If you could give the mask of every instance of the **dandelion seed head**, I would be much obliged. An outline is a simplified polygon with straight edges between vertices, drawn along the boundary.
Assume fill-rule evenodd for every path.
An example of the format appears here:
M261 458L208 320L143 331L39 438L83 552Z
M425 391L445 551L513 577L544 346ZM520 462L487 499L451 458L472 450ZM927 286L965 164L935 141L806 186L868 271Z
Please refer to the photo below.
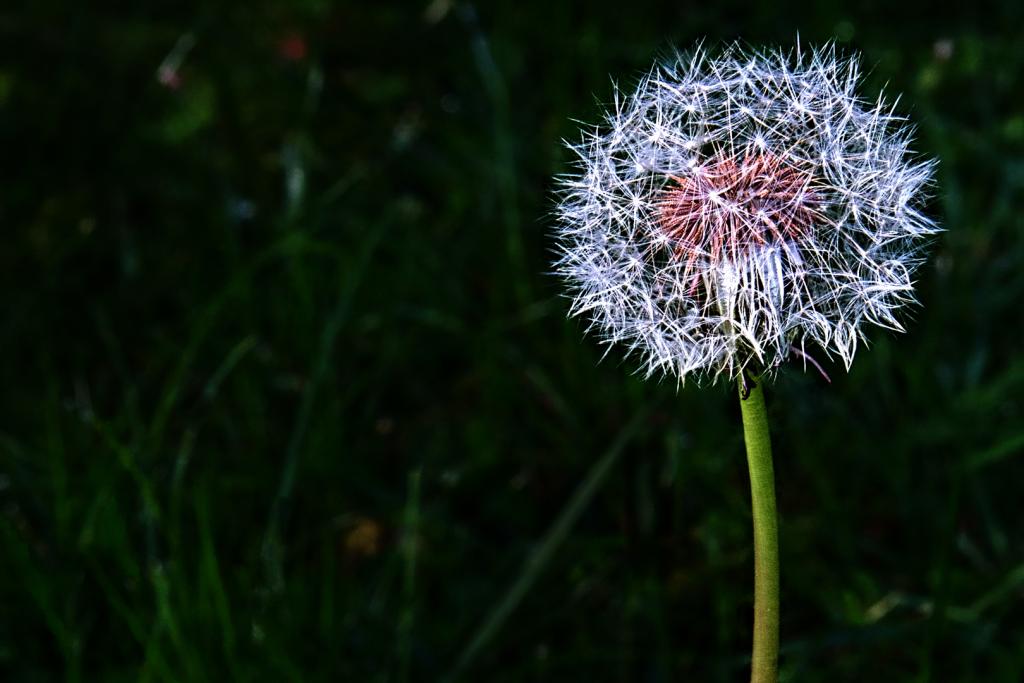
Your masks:
M556 270L566 279L572 298L571 314L586 319L605 344L621 344L641 360L644 375L665 373L679 378L736 378L744 371L772 372L795 350L815 346L849 366L870 325L901 331L900 310L915 302L912 279L928 240L939 228L922 210L935 165L910 153L912 130L881 96L872 103L856 95L859 73L856 58L839 56L833 46L792 52L748 50L733 44L714 56L701 47L654 67L628 96L618 91L602 125L584 132L580 141L569 145L576 155L576 171L560 178Z

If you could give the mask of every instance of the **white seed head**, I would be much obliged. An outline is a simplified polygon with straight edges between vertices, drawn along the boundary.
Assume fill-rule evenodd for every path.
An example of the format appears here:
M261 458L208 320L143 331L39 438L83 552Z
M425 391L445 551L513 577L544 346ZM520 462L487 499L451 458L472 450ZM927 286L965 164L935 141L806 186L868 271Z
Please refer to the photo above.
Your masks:
M921 210L935 164L910 153L912 129L881 97L873 103L859 97L857 59L839 56L832 45L817 50L753 51L734 45L711 57L702 47L655 67L627 97L616 89L603 125L583 131L580 142L567 145L577 154L576 172L560 177L556 270L567 280L573 300L570 314L585 317L606 344L622 343L642 359L642 373L734 379L744 371L771 372L792 352L811 343L850 367L866 322L902 332L899 309L915 301L912 278L928 239L938 228Z

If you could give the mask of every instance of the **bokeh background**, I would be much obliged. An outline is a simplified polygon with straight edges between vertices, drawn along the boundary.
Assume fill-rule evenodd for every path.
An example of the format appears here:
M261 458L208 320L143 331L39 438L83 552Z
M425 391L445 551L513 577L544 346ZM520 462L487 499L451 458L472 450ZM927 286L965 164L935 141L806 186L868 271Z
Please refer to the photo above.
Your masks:
M941 158L932 213L946 228L919 279L921 306L903 337L875 331L850 373L830 364L831 385L794 365L768 391L776 448L783 563L782 672L786 681L1024 681L1024 221L1024 20L1019 2L835 2L336 2L313 0L242 3L13 1L0 7L0 226L0 352L0 678L6 681L739 681L747 677L752 598L752 561L748 487L734 391L637 379L634 363L584 337L550 271L553 175L569 168L561 140L599 116L614 78L625 87L670 47L742 38L756 45L827 41L863 53L869 98L885 86L919 127L917 150Z

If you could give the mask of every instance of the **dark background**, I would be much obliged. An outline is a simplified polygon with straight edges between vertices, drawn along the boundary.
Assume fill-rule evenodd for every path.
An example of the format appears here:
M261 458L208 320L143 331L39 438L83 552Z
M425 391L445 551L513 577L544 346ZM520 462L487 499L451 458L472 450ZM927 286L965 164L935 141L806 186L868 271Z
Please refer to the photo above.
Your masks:
M941 159L931 213L945 228L918 280L921 301L904 336L874 331L849 372L830 364L831 385L793 365L767 391L776 449L783 563L782 672L787 681L1024 681L1024 366L1021 305L1024 294L1024 21L1019 3L845 3L413 2L105 3L35 0L0 7L0 282L0 678L6 681L439 681L583 681L740 681L747 677L753 587L748 487L734 390L638 379L618 348L608 354L572 320L550 269L553 175L569 169L561 140L599 116L614 78L625 87L670 47L742 38L757 46L836 41L863 54L867 98L886 90L919 126L917 150Z

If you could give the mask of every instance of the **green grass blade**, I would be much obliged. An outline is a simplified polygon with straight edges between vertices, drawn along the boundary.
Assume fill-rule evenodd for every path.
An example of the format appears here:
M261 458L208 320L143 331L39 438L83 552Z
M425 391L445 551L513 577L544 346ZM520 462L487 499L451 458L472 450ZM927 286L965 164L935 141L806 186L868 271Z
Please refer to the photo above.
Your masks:
M472 639L463 650L451 672L444 680L451 682L459 679L492 640L532 587L571 532L579 518L602 485L627 444L642 423L645 413L639 413L624 427L604 455L593 464L588 473L532 553L526 559L518 576L503 596L490 610Z

